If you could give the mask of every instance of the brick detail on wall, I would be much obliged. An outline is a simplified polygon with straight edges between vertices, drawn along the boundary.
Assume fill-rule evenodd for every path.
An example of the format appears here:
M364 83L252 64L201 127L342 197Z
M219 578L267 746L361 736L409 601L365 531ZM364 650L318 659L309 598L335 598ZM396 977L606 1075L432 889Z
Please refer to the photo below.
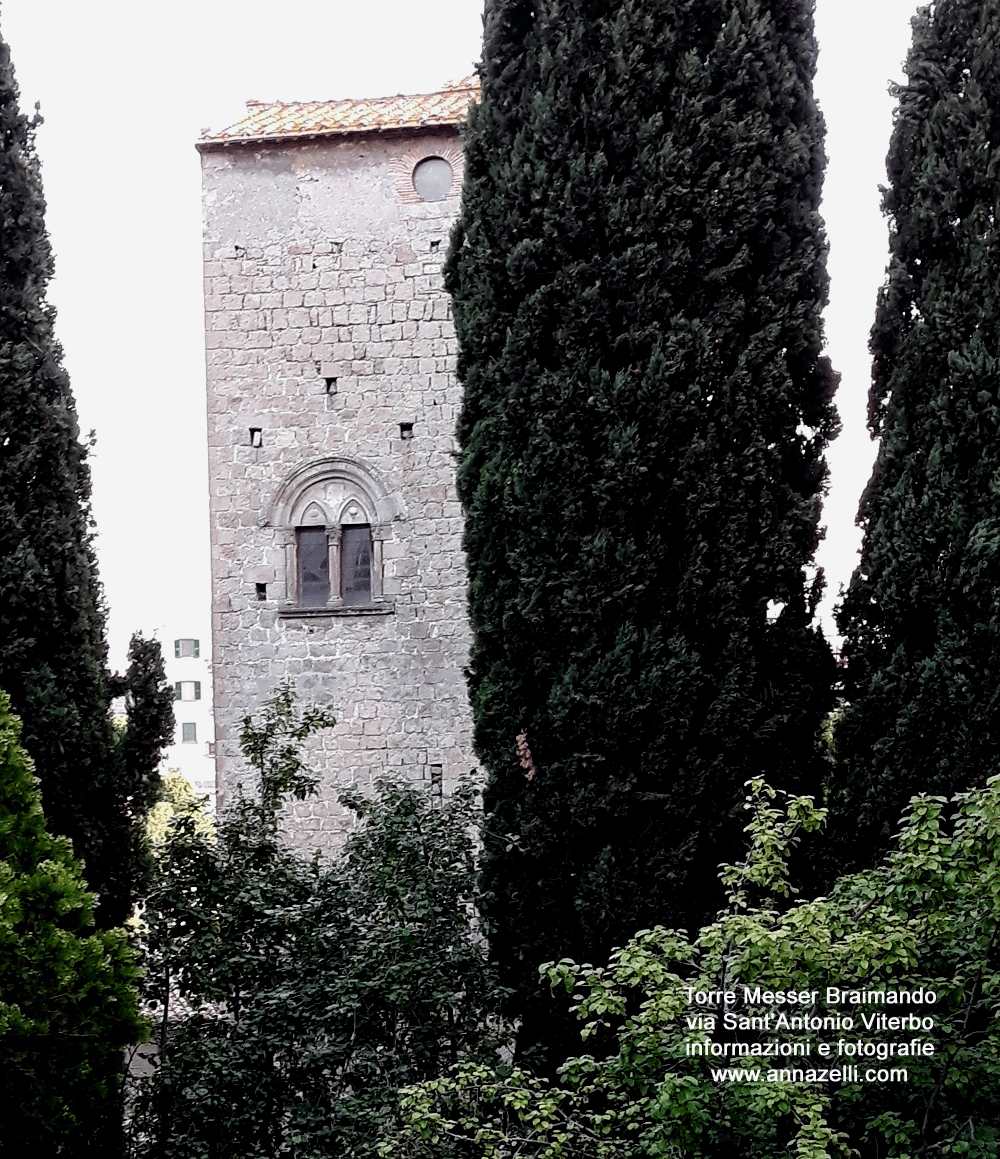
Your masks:
M426 148L413 148L402 154L393 156L390 162L395 181L395 193L402 202L411 204L422 203L422 199L413 186L413 172L420 161L433 157L440 157L451 166L453 173L453 180L450 192L445 200L449 202L460 197L464 169L462 152L459 148L452 146L444 146L431 151Z

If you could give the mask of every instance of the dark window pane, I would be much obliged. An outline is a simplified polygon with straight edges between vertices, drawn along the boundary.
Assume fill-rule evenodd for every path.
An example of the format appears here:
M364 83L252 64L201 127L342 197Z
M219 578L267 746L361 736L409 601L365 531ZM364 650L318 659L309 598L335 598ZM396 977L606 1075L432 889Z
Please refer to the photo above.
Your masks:
M305 607L321 607L327 604L330 592L327 535L325 528L300 528L297 532L298 564L299 572L299 604Z
M182 723L182 743L187 743L196 742L197 738L196 733L196 723Z
M342 591L343 601L346 606L371 604L371 564L372 544L370 526L344 526L342 534L342 566Z

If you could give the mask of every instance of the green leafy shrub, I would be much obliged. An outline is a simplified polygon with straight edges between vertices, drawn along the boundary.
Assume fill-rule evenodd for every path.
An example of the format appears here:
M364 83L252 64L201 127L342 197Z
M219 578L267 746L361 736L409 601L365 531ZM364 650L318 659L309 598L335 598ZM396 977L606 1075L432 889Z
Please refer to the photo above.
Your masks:
M199 798L189 780L176 769L171 769L161 776L160 798L150 808L146 817L146 837L153 850L165 843L172 830L171 821L176 817L190 815L195 818L195 830L207 836L214 835L214 825L211 817L204 809L205 797Z
M123 1048L144 1038L148 1029L137 1013L137 966L122 930L95 930L93 913L95 898L87 889L69 840L48 834L32 763L19 743L20 721L11 713L8 697L0 692L0 1073L3 1077L3 1147L40 1156L113 1155L120 1144L120 1095L124 1065Z
M807 798L792 799L784 812L773 807L774 790L753 783L752 849L745 864L723 869L730 907L692 940L683 932L660 927L640 932L602 970L566 961L542 967L544 980L571 993L585 1041L610 1028L617 1032L617 1049L607 1058L582 1055L565 1061L554 1084L518 1069L468 1065L402 1093L406 1129L382 1146L383 1159L454 1156L500 1159L602 1159L621 1156L764 1159L793 1154L805 1159L852 1155L872 1159L925 1155L994 1157L1000 1144L1000 844L1000 777L984 789L959 796L954 827L942 823L948 802L938 797L915 797L893 851L877 869L841 878L829 896L789 905L788 854L800 830L816 829L825 815ZM927 1007L870 1007L877 1012L933 1016L934 1029L887 1031L852 1029L726 1029L718 1001L713 1029L696 1021L714 1008L692 1005L688 991L735 993L732 1013L746 1017L744 986L771 991L817 991L817 1006L785 1007L785 1013L836 1018L826 987L885 990L931 988L938 1000ZM820 1058L817 1040L895 1042L914 1038L934 1044L932 1054L896 1058L907 1081L865 1081L871 1061L845 1076L842 1067L856 1061L835 1045L831 1059ZM775 1041L811 1045L810 1061L743 1057L725 1044ZM713 1054L687 1053L707 1042Z
M336 860L308 859L281 843L277 814L288 795L306 796L315 786L300 756L300 741L334 720L316 708L299 714L288 686L283 686L258 723L246 719L242 739L243 753L262 780L259 798L244 795L218 821L215 842L199 831L193 815L180 813L158 855L159 877L145 908L149 945L149 995L160 1011L159 1066L138 1097L131 1133L135 1153L171 1156L369 1156L394 1114L398 1087L441 1074L460 1059L489 1057L497 1039L488 1015L499 1003L476 926L475 792L467 783L438 805L424 789L386 783L377 785L372 799L346 792L341 799L356 813L357 826ZM192 1013L171 1022L170 1006L180 1000Z

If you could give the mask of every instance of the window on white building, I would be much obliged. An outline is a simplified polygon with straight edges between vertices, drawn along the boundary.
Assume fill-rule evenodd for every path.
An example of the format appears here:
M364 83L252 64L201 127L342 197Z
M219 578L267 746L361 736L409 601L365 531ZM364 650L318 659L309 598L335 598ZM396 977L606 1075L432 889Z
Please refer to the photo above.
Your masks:
M174 641L175 654L175 658L189 657L198 658L200 654L199 645L199 640L192 638L182 638Z
M183 681L174 683L174 701L193 701L201 699L201 683L198 681Z
M197 743L197 727L195 722L185 722L181 724L182 732L182 743Z

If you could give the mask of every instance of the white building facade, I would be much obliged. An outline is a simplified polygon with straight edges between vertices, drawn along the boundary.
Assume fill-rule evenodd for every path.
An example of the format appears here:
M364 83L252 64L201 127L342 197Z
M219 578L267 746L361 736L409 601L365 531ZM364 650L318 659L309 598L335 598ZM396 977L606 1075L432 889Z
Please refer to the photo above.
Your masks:
M203 630L197 635L173 636L166 632L163 641L164 663L167 680L174 692L175 732L173 742L165 751L161 761L161 772L179 772L189 781L199 797L207 797L209 810L214 810L216 793L215 745L210 639Z

